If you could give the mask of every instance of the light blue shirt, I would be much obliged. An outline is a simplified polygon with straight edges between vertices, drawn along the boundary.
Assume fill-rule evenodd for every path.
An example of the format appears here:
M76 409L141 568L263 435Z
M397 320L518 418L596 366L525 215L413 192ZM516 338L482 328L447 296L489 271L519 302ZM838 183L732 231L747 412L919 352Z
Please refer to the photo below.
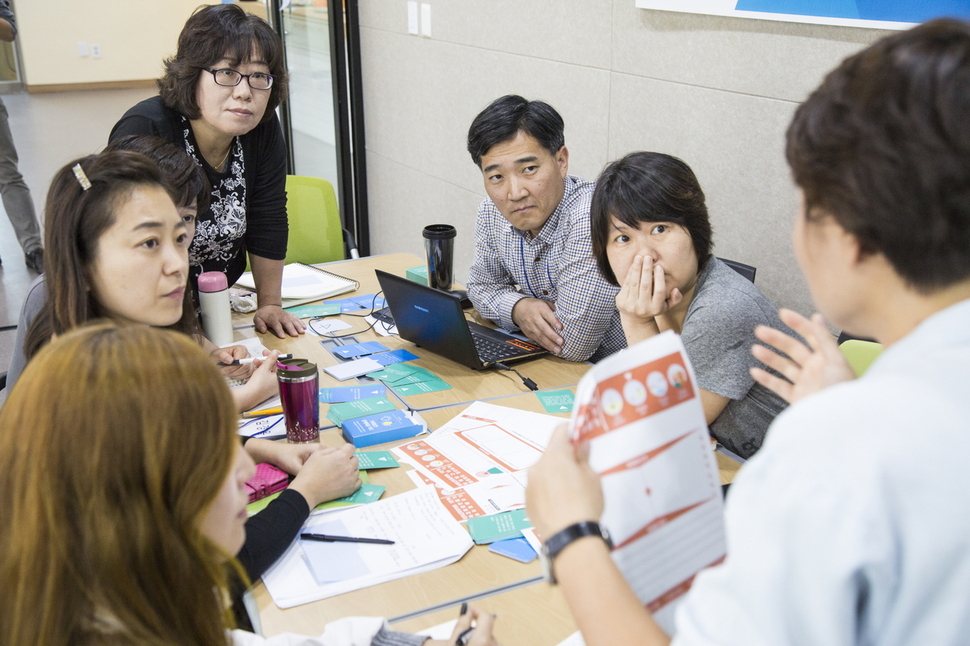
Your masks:
M818 645L940 646L970 643L970 330L970 301L963 301L927 319L917 329L885 351L861 379L829 388L789 408L776 419L760 452L742 468L727 500L728 557L723 564L700 574L678 610L675 644Z

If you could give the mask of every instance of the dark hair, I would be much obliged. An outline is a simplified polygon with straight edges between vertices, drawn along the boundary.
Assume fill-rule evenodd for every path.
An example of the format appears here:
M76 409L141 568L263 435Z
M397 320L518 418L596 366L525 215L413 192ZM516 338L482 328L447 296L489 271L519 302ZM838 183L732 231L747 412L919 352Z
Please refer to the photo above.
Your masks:
M535 138L550 154L555 155L564 145L564 121L556 110L543 101L529 101L518 95L506 95L494 101L475 117L468 131L467 148L475 164L480 166L482 157L495 145L512 140L521 131Z
M635 152L607 165L598 179L591 203L591 236L593 253L603 277L614 286L619 284L606 256L612 216L627 225L637 228L644 222L667 222L683 226L690 235L698 263L698 269L703 268L711 255L713 237L704 194L691 168L682 160L666 154L653 152Z
M274 80L263 121L272 118L274 111L287 96L288 79L285 66L283 45L279 37L263 19L246 12L235 4L216 4L199 8L188 20L180 33L176 55L164 61L165 75L157 81L161 97L165 105L177 111L190 120L199 118L201 114L197 100L197 89L200 73L224 58L236 65L252 59L255 52L261 56Z
M156 185L166 190L174 202L176 197L163 179L157 164L143 155L128 151L109 151L71 161L55 174L48 193L45 209L45 282L47 299L27 329L24 341L24 354L28 361L54 335L60 335L102 315L101 307L93 297L88 280L88 269L95 258L100 237L115 222L115 210L136 187ZM190 334L198 333L198 325L191 299L188 295L183 301L182 318L169 328ZM79 165L90 183L90 189L83 189L73 169Z
M104 152L124 150L141 153L158 164L163 180L170 185L170 193L176 196L176 207L184 208L196 201L198 213L204 213L208 208L211 196L211 189L208 179L198 162L181 148L159 137L150 135L130 135L109 143Z
M804 193L807 219L828 215L859 240L864 252L882 254L902 279L924 294L966 279L970 272L970 23L941 18L882 39L841 63L798 109L787 131L786 156L796 182Z

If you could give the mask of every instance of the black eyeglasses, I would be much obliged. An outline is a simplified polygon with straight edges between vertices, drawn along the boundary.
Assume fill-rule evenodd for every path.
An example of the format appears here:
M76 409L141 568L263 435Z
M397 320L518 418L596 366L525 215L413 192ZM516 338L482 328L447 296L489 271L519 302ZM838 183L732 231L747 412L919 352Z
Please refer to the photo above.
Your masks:
M212 74L217 85L230 87L237 86L245 77L250 87L254 89L267 90L271 88L275 77L271 74L261 73L243 74L235 70L226 68L227 69L206 69L206 71Z

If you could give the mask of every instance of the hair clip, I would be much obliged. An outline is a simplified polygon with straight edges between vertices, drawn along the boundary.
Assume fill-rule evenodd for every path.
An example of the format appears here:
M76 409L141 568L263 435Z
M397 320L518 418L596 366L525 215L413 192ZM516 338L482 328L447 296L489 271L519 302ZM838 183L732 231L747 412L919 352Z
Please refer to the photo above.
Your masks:
M90 181L79 162L73 166L72 170L78 182L84 191L89 190L92 186Z

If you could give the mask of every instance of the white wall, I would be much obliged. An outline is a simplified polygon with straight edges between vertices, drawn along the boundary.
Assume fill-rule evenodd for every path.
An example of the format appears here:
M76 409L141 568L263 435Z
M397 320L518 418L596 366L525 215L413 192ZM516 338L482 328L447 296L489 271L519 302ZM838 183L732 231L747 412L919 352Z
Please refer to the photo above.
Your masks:
M407 250L423 255L422 226L441 221L457 226L456 272L463 281L472 257L474 215L484 192L480 173L464 149L467 129L473 117L493 99L510 92L548 101L564 115L571 173L593 179L609 161L635 150L656 150L681 157L693 167L705 190L715 231L716 254L758 266L757 284L775 303L808 313L813 309L790 248L790 226L798 204L783 156L785 129L795 107L838 62L886 33L882 31L714 17L636 9L633 0L432 0L433 38L407 35L406 0L365 0L360 7L372 253Z
M131 81L141 81L158 78L162 72L162 60L175 52L178 34L187 19L203 0L25 0L15 0L15 12L19 34L25 85L33 86ZM101 58L79 57L78 42L100 45Z

